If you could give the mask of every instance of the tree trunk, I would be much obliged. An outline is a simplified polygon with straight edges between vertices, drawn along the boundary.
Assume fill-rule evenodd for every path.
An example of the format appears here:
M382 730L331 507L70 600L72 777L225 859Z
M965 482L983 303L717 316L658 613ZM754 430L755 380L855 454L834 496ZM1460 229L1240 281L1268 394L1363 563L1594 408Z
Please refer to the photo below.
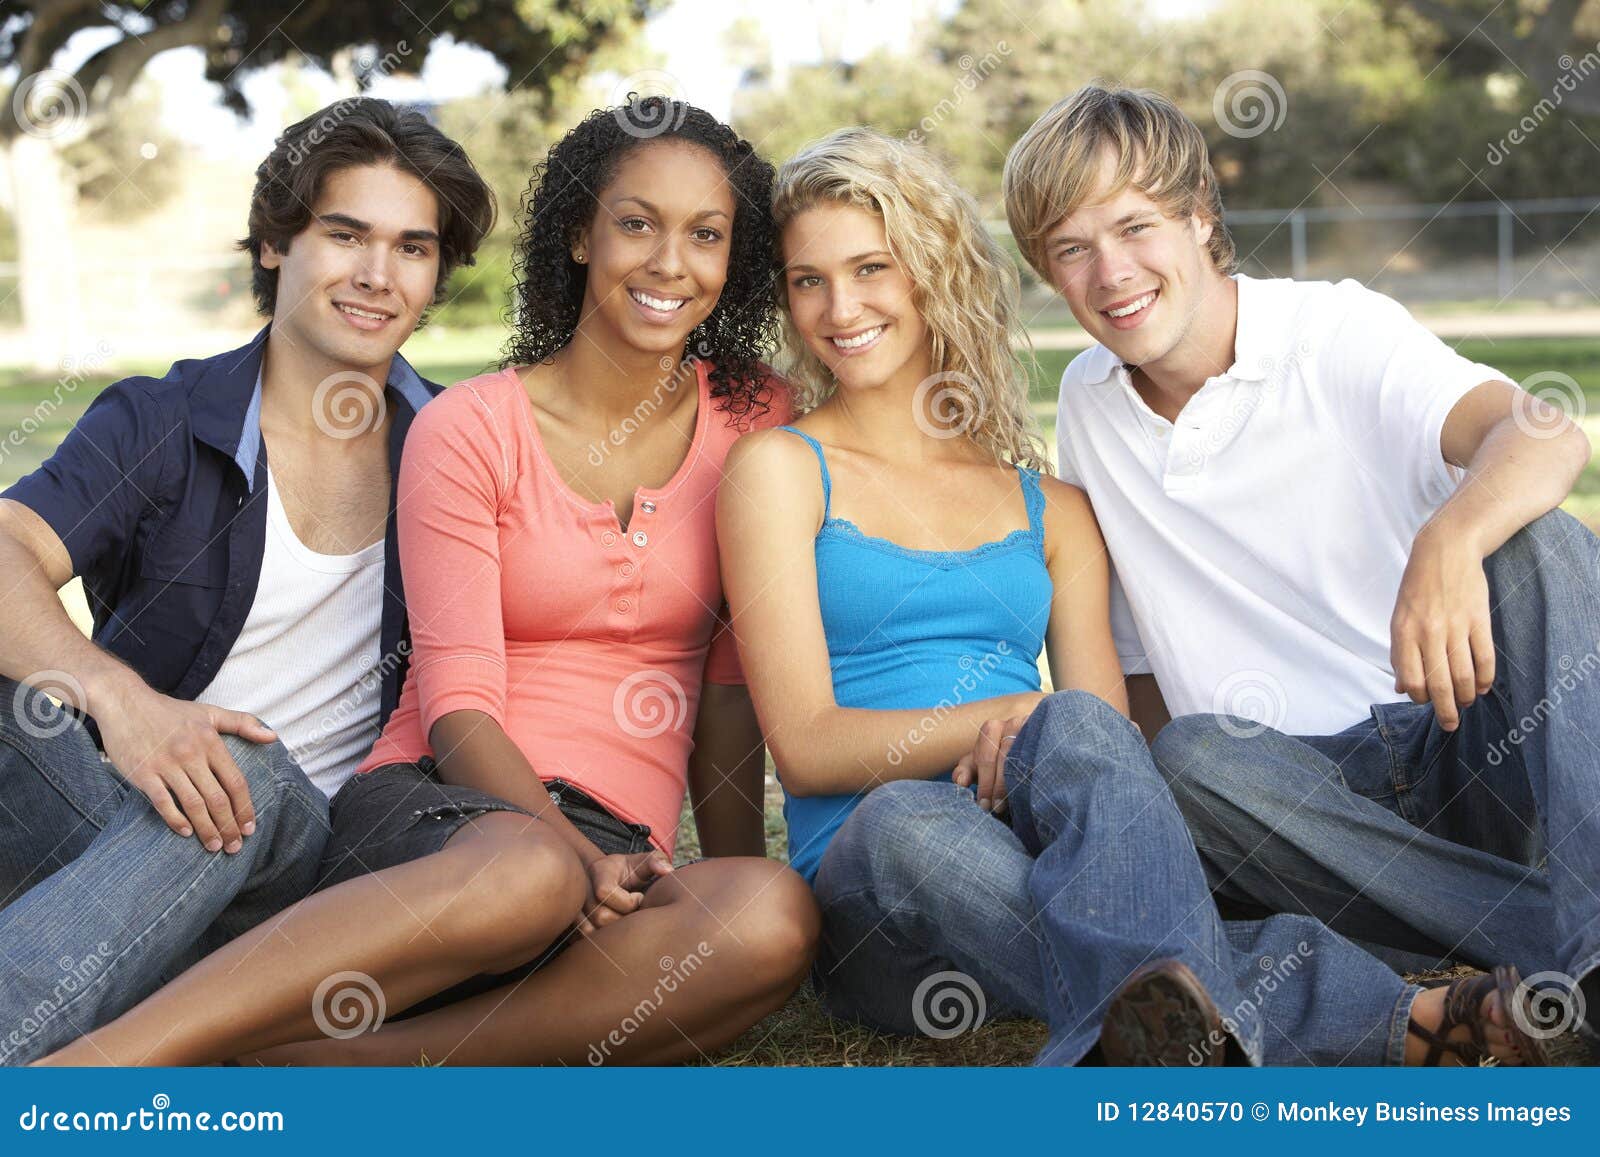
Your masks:
M19 297L34 370L59 373L64 362L83 344L87 329L82 316L74 235L77 192L54 140L20 132L8 143L6 151L12 191L12 209L18 244Z

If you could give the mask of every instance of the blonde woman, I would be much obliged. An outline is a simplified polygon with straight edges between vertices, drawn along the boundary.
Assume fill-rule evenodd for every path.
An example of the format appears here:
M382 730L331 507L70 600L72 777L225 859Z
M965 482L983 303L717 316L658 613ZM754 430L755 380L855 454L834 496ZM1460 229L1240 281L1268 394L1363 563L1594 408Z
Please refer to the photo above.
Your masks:
M1132 723L1109 621L1109 563L1085 494L1048 475L1013 347L1020 337L1015 269L984 229L975 204L924 151L861 128L837 131L783 165L774 189L793 383L804 415L792 425L746 435L731 450L717 514L726 592L750 689L783 782L791 864L812 884L825 918L815 982L829 1012L885 1030L948 1034L989 1015L1034 1014L1052 1027L1041 1063L1074 1064L1095 1050L1109 1063L1219 1064L1273 1055L1381 1064L1404 1033L1404 984L1388 969L1305 916L1224 927L1183 822ZM1265 956L1295 964L1264 993L1249 974ZM1043 694L1037 658L1045 648L1056 694Z

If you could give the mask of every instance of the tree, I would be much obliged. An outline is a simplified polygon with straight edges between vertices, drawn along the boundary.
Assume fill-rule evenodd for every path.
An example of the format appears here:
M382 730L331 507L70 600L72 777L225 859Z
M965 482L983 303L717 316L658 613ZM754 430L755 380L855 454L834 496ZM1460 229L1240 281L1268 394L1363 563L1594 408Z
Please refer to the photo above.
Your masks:
M1588 70L1574 77L1574 61L1594 60L1600 35L1600 4L1590 0L1549 0L1535 5L1524 0L1494 3L1489 0L1387 0L1391 9L1412 11L1448 37L1449 51L1464 43L1482 49L1491 67L1500 68L1507 60L1521 72L1534 92L1550 93L1560 86L1563 92L1562 108L1566 113L1600 117L1600 78L1592 78ZM1567 88L1562 79L1578 82Z
M225 104L241 115L248 111L241 84L248 73L294 56L330 70L354 51L356 80L363 85L379 74L418 71L435 39L446 36L491 52L509 70L509 87L541 94L584 69L594 53L618 37L632 33L658 0L453 0L425 22L406 5L384 0L307 0L295 6L230 0L0 0L0 66L16 69L17 82L0 109L0 146L7 158L18 247L23 316L40 369L57 365L72 348L79 319L72 230L76 193L62 152L108 121L151 59L174 48L197 47L205 56L205 77L219 86ZM55 66L72 37L87 31L112 39L71 72Z

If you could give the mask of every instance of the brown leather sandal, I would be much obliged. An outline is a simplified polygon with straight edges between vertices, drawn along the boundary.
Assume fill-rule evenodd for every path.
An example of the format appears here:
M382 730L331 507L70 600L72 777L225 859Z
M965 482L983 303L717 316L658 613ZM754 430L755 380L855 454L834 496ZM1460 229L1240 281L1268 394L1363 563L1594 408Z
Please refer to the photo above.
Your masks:
M1521 1058L1521 1064L1529 1066L1549 1066L1550 1061L1543 1044L1523 1031L1515 1014L1521 981L1520 975L1513 965L1500 965L1490 973L1456 979L1448 984L1440 1023L1436 1029L1428 1029L1411 1019L1406 1030L1429 1045L1422 1066L1436 1066L1446 1054L1454 1055L1464 1066L1499 1065L1487 1044L1486 1029L1491 1023L1483 1008L1484 1002L1491 993L1497 992L1508 1022L1507 1031ZM1467 1040L1447 1040L1452 1030L1466 1026L1471 1037Z

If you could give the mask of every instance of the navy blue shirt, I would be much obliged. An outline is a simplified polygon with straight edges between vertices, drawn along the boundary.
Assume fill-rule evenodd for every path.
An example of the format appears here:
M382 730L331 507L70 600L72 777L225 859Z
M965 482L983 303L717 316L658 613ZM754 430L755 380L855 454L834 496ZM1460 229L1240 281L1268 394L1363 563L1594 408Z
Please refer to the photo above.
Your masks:
M267 457L260 426L262 352L270 329L265 328L246 346L211 358L176 362L164 377L123 378L102 391L52 456L2 495L30 507L54 530L70 554L74 574L81 577L94 622L93 641L131 666L154 690L191 700L209 685L237 640L253 602L264 556L267 516ZM394 496L404 440L416 411L440 390L396 354L387 377L385 400L393 415L389 445L391 489L385 544L385 594L381 610L382 726L398 701L410 651L397 546Z

